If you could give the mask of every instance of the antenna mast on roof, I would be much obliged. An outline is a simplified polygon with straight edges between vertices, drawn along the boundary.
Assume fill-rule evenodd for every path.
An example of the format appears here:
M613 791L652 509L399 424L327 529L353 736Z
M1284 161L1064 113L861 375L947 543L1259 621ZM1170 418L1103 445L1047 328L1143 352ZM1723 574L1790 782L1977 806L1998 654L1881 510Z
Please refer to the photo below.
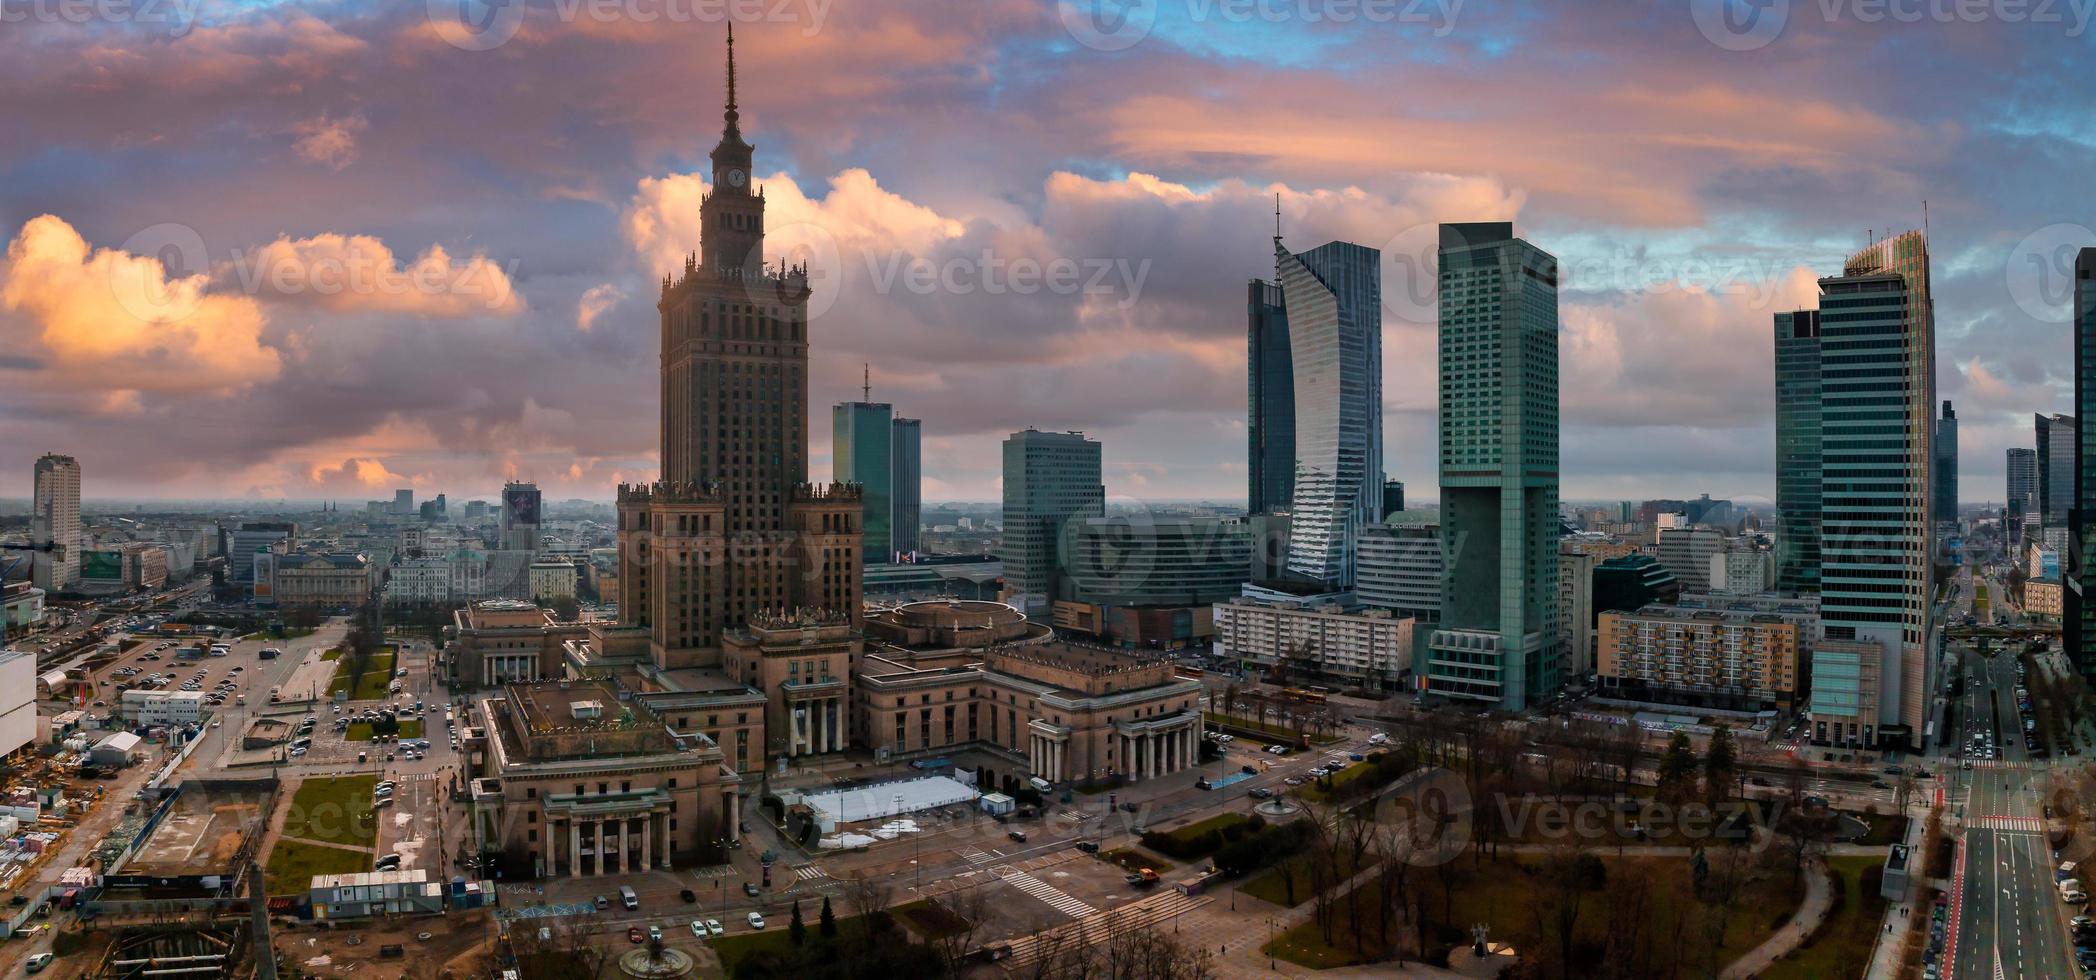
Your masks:
M862 368L862 401L870 402L870 363L863 363Z
M1281 238L1281 193L1277 191L1275 195L1276 200L1275 215L1275 231L1274 238L1277 243Z

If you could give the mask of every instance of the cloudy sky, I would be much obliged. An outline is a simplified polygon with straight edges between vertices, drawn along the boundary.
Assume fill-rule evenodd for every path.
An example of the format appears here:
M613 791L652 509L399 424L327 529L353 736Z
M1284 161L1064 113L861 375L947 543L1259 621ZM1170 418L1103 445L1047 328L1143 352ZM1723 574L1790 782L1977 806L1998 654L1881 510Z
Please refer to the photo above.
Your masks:
M1798 307L1866 236L1920 226L1927 199L1938 300L1939 387L1963 419L1962 497L2000 500L2004 448L2031 443L2030 413L2072 410L2061 255L2095 240L2096 110L2089 0L1958 5L1850 0L1523 2L1384 0L556 0L280 3L138 0L139 7L0 0L0 455L27 495L32 457L51 449L81 456L91 495L379 498L396 486L486 496L506 477L534 478L554 496L596 496L655 473L658 281L696 247L706 156L722 128L724 15L735 15L742 117L769 205L770 252L813 264L813 475L828 476L828 405L854 395L869 362L875 396L924 421L926 499L994 499L1001 437L1017 427L1083 429L1103 441L1113 497L1243 499L1244 280L1270 274L1275 198L1292 248L1345 238L1384 250L1386 465L1418 493L1433 484L1434 378L1430 245L1436 221L1506 220L1562 261L1563 494L1571 499L1773 492L1771 313Z

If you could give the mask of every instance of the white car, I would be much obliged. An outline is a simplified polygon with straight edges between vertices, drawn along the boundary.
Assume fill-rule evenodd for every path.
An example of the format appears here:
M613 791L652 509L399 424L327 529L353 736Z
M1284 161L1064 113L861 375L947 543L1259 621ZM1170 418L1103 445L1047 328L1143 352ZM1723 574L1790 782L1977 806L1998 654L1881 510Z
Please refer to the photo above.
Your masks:
M704 921L706 931L713 936L721 936L725 934L724 926L716 919L709 918Z
M702 920L691 920L690 927L693 934L696 938L705 939L709 934Z
M748 923L752 929L761 930L765 928L765 921L760 913L753 911L747 914Z

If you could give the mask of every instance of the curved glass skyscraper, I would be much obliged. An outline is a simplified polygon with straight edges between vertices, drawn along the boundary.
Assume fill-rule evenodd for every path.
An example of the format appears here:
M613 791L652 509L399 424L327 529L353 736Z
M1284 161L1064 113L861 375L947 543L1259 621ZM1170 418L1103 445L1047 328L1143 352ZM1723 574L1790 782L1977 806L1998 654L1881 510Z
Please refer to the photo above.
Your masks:
M1380 254L1375 248L1335 241L1301 253L1291 253L1275 239L1276 271L1286 310L1292 369L1295 465L1287 571L1292 575L1342 588L1353 585L1355 574L1354 542L1359 529L1380 520L1383 484L1381 395Z

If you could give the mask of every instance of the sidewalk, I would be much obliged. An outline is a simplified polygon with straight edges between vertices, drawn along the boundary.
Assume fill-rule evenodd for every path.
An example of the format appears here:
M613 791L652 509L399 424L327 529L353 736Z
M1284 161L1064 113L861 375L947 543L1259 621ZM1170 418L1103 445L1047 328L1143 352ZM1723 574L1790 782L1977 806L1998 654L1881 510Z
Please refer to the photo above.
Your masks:
M1827 880L1828 871L1823 860L1815 855L1807 865L1807 894L1791 921L1762 944L1729 965L1720 975L1725 980L1743 980L1757 975L1781 958L1796 949L1826 916L1831 906L1832 893Z

